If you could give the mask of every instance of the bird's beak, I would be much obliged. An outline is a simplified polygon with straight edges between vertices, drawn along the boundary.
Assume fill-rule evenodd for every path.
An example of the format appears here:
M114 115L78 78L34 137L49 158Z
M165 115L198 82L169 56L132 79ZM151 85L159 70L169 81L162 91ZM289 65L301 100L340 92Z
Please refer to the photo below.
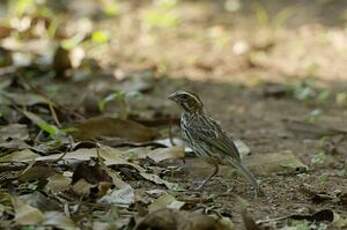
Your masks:
M168 98L169 99L173 101L175 101L176 93L173 93L169 95Z

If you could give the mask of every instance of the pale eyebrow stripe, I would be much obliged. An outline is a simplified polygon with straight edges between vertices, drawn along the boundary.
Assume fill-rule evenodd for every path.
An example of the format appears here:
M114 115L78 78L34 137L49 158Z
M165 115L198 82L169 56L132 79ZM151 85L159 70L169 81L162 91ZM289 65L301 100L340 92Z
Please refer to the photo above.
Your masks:
M203 104L202 100L198 97L199 96L195 94L195 93L183 90L178 92L177 91L177 95L187 95L194 98L195 101L199 102L199 104L203 105Z
M186 92L181 93L192 97L197 101L201 101L199 97L192 93Z

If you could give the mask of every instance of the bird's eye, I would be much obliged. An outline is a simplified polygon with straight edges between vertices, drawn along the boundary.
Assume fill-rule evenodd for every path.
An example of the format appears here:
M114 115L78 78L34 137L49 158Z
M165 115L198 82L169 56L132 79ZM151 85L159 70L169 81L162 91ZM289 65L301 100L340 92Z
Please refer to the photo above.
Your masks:
M184 94L180 97L185 100L189 99L189 96L185 94Z

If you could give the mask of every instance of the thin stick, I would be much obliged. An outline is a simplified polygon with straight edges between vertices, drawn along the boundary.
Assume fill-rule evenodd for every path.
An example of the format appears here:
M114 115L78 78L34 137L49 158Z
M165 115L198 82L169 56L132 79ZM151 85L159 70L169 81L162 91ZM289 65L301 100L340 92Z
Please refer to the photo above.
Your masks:
M59 121L53 105L50 103L48 105L52 116L54 121L58 128L61 128L62 127L60 122Z

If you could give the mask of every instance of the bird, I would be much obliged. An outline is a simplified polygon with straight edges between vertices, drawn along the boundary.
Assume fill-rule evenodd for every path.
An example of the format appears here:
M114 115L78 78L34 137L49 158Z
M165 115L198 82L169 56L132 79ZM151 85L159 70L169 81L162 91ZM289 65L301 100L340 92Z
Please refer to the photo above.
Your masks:
M197 94L186 90L177 90L167 97L181 107L182 111L180 119L180 124L183 140L193 151L196 155L204 160L208 163L214 166L214 170L201 184L197 189L203 188L207 183L210 180L219 172L219 164L230 165L237 169L251 184L254 187L257 195L259 188L257 180L253 174L243 163L238 150L234 142L234 138L224 131L217 121L210 117L205 111L203 103Z

